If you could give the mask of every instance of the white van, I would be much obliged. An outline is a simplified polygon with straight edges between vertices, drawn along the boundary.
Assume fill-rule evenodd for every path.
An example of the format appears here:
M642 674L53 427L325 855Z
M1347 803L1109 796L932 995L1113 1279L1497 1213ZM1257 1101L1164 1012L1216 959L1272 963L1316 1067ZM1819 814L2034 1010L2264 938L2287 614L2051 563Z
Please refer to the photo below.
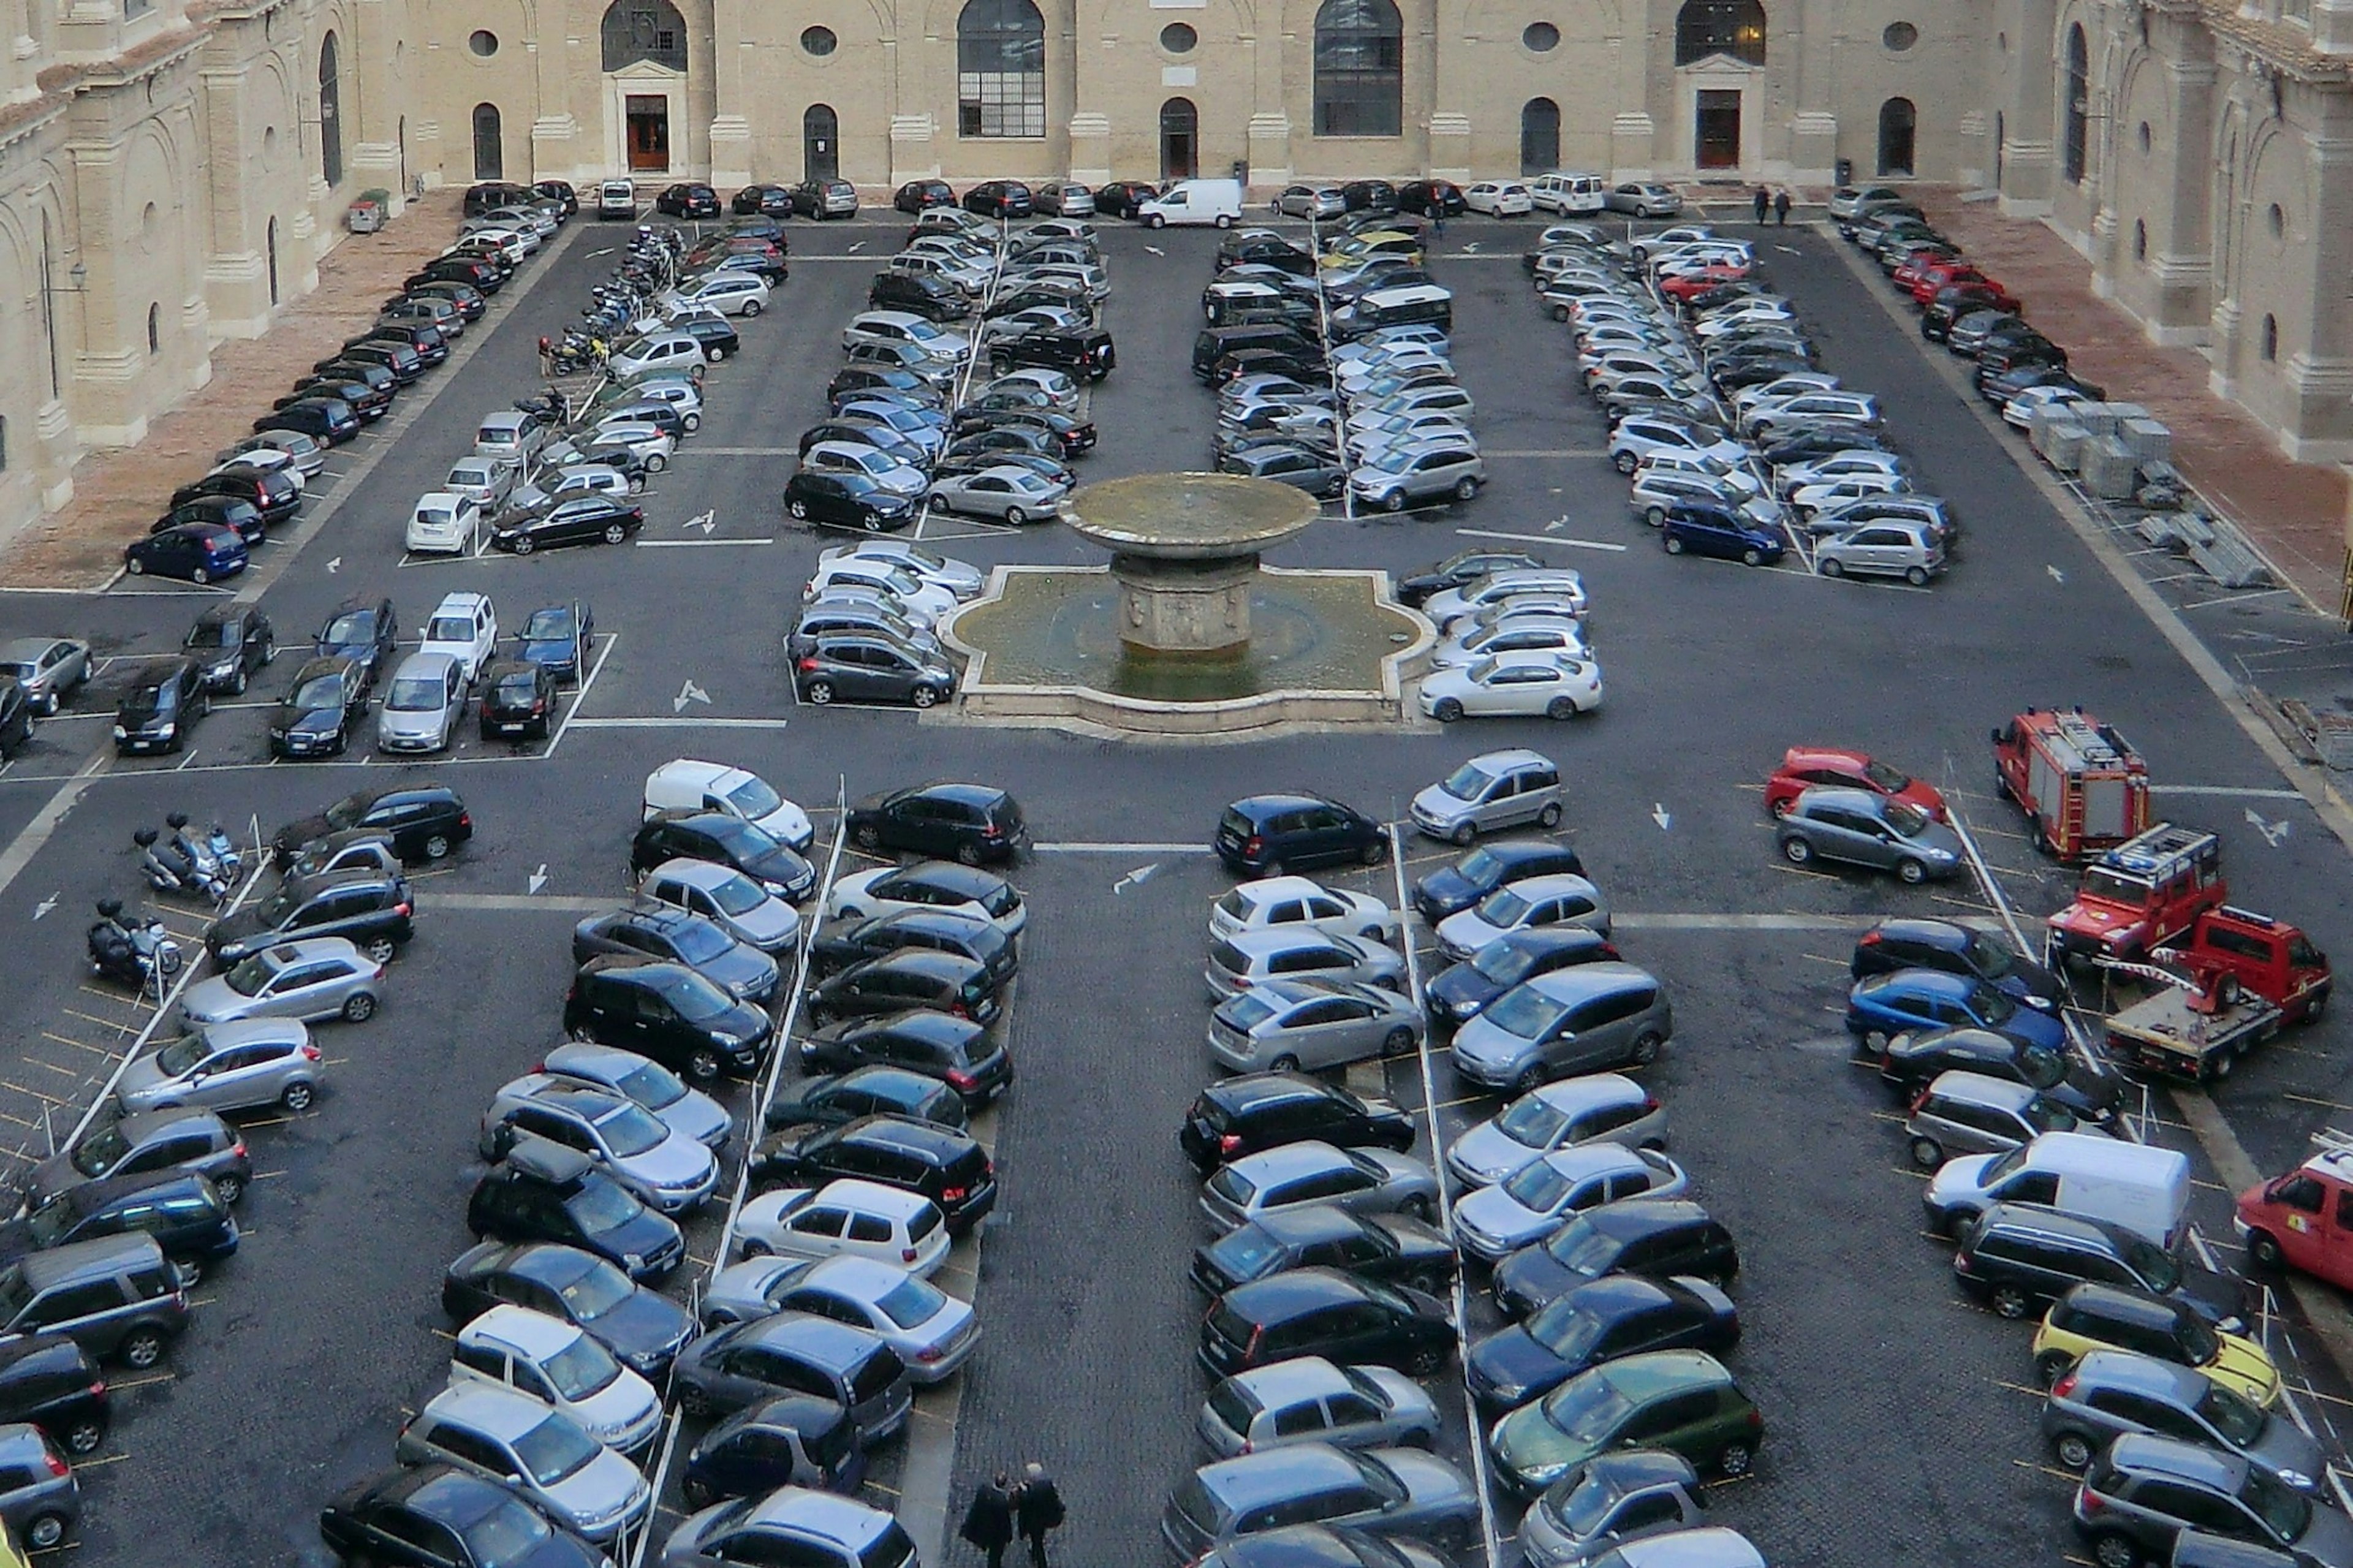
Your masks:
M1582 216L1603 212L1607 185L1598 174L1557 172L1542 175L1529 183L1534 210L1567 216Z
M1134 216L1155 229L1168 225L1212 225L1226 229L1238 221L1242 212L1243 192L1240 182L1232 178L1189 178L1174 182L1158 195L1137 205Z
M676 759L655 769L645 780L642 814L648 821L662 811L715 812L737 817L765 830L798 854L807 851L814 841L814 826L805 811L781 795L757 775L738 767L691 759Z
M1968 1156L1949 1161L1934 1175L1923 1199L1932 1228L1946 1232L1996 1203L2039 1205L2074 1215L2114 1223L2171 1252L2185 1239L2191 1180L2188 1157L2181 1152L2083 1132L2047 1132L2005 1153Z
M638 215L638 202L633 182L628 179L612 179L600 183L597 197L597 215L600 219L634 219Z
M1331 312L1332 327L1345 335L1356 336L1388 327L1408 325L1430 325L1451 331L1451 292L1432 283L1374 289Z

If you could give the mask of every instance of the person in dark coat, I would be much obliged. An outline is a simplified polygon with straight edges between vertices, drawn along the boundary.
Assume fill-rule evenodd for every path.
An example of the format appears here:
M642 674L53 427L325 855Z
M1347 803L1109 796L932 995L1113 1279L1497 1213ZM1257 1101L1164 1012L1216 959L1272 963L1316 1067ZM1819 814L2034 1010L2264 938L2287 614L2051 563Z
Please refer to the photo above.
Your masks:
M1017 1494L1015 1505L1019 1533L1028 1541L1033 1568L1048 1568L1045 1542L1047 1534L1065 1522L1066 1510L1059 1491L1040 1463L1032 1460L1026 1465L1024 1478Z
M1754 191L1753 206L1756 223L1761 226L1766 223L1771 201L1770 195L1766 187L1760 185Z
M998 1471L992 1481L975 1493L958 1532L962 1538L985 1552L989 1568L1002 1568L1003 1553L1013 1539L1015 1521L1015 1493L1005 1472Z
M1778 190L1774 197L1773 207L1777 225L1785 226L1793 203L1787 188Z

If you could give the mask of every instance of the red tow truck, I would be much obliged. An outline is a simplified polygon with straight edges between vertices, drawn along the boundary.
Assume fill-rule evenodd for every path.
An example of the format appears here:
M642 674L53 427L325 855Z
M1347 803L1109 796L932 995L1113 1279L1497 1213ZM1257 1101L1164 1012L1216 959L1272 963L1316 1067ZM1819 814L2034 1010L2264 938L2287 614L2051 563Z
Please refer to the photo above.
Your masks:
M2212 832L2160 823L2105 852L2084 868L2075 900L2047 919L2046 962L2054 969L2142 959L2153 949L2191 931L2202 914L2225 903L2229 891L2221 871L2220 841Z
M2353 1142L2332 1131L2313 1134L2323 1150L2296 1169L2250 1188L2236 1197L2232 1223L2244 1242L2252 1265L2268 1273L2292 1267L2342 1288L2353 1288Z
M2116 1013L2106 1022L2107 1048L2112 1058L2199 1082L2229 1077L2237 1058L2285 1027L2319 1016L2334 982L2327 957L2294 925L2224 904L2200 913L2182 941L2152 952L2153 963L2109 963L2110 973L2133 975L2158 983L2155 994Z
M2037 849L2069 863L2140 835L2149 825L2148 779L2145 762L2118 731L2077 709L2071 711L2031 708L1991 733L1999 793L2018 805L2029 819L2031 835Z

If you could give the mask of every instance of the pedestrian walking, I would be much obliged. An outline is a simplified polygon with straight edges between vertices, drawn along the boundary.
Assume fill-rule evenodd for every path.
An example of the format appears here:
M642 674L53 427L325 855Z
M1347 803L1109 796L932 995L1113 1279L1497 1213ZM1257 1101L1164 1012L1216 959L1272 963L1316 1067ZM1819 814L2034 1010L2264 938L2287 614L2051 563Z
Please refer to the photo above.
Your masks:
M985 1552L988 1568L1002 1568L1003 1554L1014 1537L1014 1492L1006 1471L997 1472L991 1482L975 1493L958 1532L962 1538Z
M1773 202L1773 209L1778 226L1786 226L1788 216L1792 205L1791 198L1787 189L1783 188L1776 192Z
M550 337L543 335L538 339L538 350L541 374L543 380L553 375L553 343Z
M1443 240L1446 231L1444 209L1442 204L1431 206L1432 232L1435 238Z
M1766 223L1771 197L1767 189L1760 184L1755 191L1753 197L1753 205L1756 224L1761 226Z
M1039 1462L1032 1460L1025 1466L1024 1478L1017 1493L1015 1505L1019 1532L1028 1542L1033 1568L1048 1568L1045 1540L1049 1532L1063 1524L1067 1512L1058 1489Z

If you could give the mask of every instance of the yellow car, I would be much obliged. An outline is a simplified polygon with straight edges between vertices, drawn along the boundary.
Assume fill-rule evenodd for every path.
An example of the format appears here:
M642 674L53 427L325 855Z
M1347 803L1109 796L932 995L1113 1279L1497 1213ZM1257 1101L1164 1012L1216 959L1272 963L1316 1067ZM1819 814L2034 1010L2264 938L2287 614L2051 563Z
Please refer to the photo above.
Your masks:
M2282 1394L2279 1372L2261 1345L2250 1339L2217 1331L2184 1301L2088 1283L2073 1286L2051 1309L2032 1342L2033 1363L2045 1385L2054 1382L2085 1352L2094 1349L2121 1349L2198 1370L2211 1382L2267 1407Z
M1426 257L1421 243L1411 236L1396 231L1377 230L1339 238L1325 246L1319 263L1326 269L1336 269L1358 265L1376 257L1399 258L1412 267L1421 267Z
M12 1530L0 1526L0 1568L29 1568L29 1559Z

